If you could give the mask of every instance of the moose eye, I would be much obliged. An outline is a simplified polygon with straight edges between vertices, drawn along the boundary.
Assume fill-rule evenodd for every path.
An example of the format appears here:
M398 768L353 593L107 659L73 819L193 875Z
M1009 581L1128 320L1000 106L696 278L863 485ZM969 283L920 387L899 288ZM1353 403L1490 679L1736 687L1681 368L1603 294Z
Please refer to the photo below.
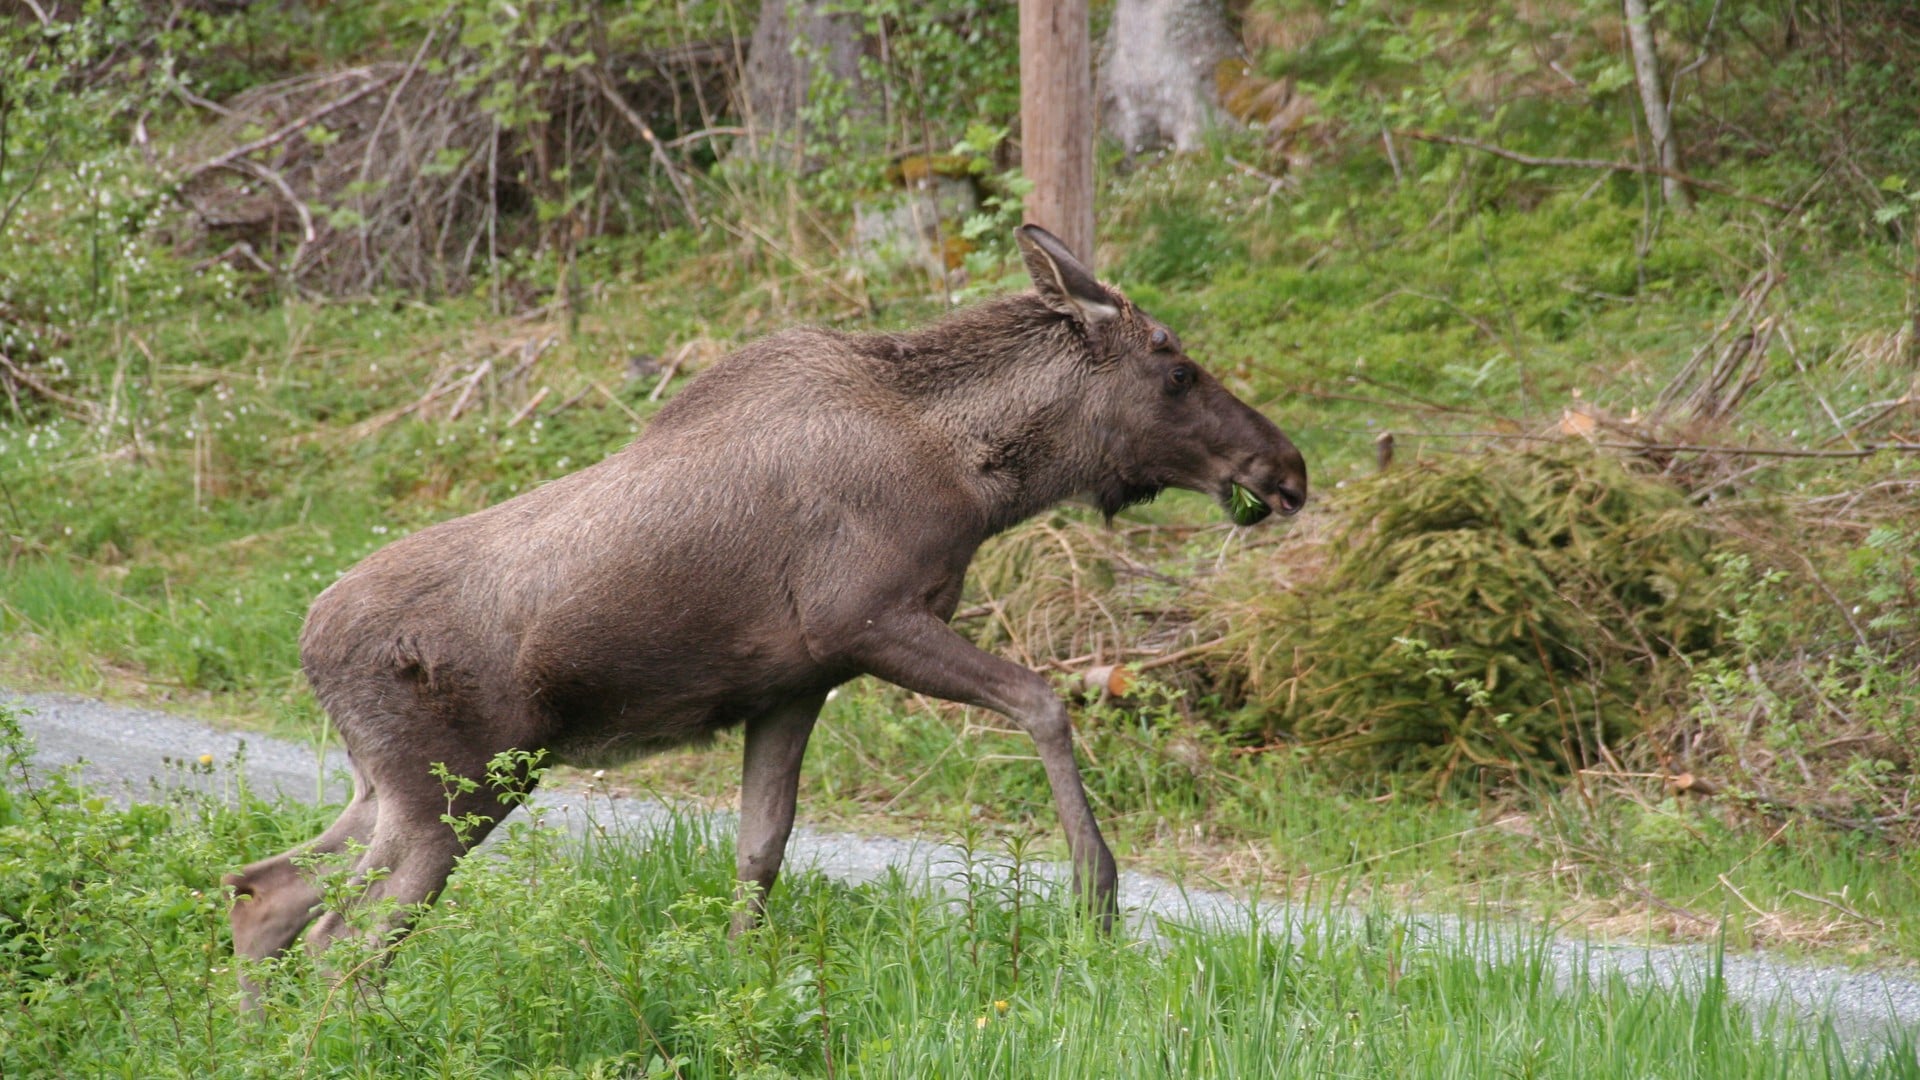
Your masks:
M1192 366L1183 363L1172 366L1165 375L1167 393L1176 396L1183 394L1193 385L1197 378L1197 372Z
M1150 332L1150 346L1156 350L1165 348L1169 343L1170 337L1167 331L1163 328L1156 327Z

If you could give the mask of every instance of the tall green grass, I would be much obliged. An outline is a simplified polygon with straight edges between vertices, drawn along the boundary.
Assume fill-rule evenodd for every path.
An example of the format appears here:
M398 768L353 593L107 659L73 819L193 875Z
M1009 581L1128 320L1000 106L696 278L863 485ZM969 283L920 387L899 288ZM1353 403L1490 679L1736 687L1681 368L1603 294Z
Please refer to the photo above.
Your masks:
M1306 917L1295 934L1166 926L1150 941L1099 936L1054 885L1029 872L987 874L966 854L938 890L898 878L854 888L801 872L775 891L766 927L730 942L730 839L686 819L643 835L511 825L502 844L466 861L442 899L379 972L348 944L328 965L363 977L338 984L296 953L270 970L259 1013L241 1015L216 874L311 828L315 810L175 791L117 808L60 777L31 777L15 720L2 716L7 775L0 802L0 1072L10 1076L697 1077L1094 1077L1223 1076L1888 1077L1920 1075L1911 1044L1844 1044L1834 1032L1781 1012L1758 1015L1729 1001L1717 979L1671 992L1549 967L1540 940L1491 947L1415 936L1405 916L1377 914L1356 922L1327 909Z

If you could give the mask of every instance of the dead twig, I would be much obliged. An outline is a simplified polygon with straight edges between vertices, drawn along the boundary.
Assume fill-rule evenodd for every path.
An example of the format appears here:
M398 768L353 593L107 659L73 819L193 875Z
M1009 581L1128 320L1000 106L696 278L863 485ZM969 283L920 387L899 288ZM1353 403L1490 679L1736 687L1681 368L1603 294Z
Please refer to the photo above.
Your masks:
M1771 265L1752 277L1741 291L1729 316L1718 324L1712 334L1696 348L1685 365L1662 390L1651 412L1657 417L1664 417L1685 394L1687 407L1696 416L1713 420L1727 413L1758 379L1758 364L1748 365L1748 361L1763 351L1771 333L1772 319L1757 316L1775 289L1786 280L1783 274ZM1696 388L1692 382L1708 356L1713 354L1723 335L1736 328L1744 328L1720 350L1707 378ZM1729 393L1726 386L1747 366L1745 379Z
M448 420L453 421L459 419L477 392L481 383L493 370L493 364L490 359L481 362L464 381L464 387L448 413Z
M436 384L413 402L376 415L356 424L345 432L348 442L364 439L406 416L421 411L438 399L461 385L459 382L448 381Z
M1829 445L1844 438L1852 443L1852 436L1866 431L1901 409L1920 403L1920 397L1912 393L1908 393L1895 400L1874 403L1870 408L1878 408L1869 417L1845 429L1842 436L1836 436L1825 441L1822 445ZM1858 409L1848 417L1858 413Z
M557 337L549 336L542 338L530 338L522 344L520 361L509 371L502 381L511 382L525 375L546 351L559 341Z
M274 188L294 211L300 223L300 238L294 252L287 261L284 272L290 278L298 266L307 248L317 237L311 214L304 201L299 198L284 178L276 171L262 164L249 160L241 160L227 163L224 167L258 178Z
M640 415L600 382L596 381L591 384L591 388L599 393L628 416L635 425L644 425L644 420Z
M671 149L676 149L701 139L710 139L720 137L743 137L750 133L745 127L721 126L703 129L665 141L662 146Z
M696 230L704 228L699 212L684 178L655 133L640 115L625 101L611 81L598 67L586 68L587 76L619 115L633 127L649 145L652 157L665 173L680 199L684 209Z
M536 394L521 407L507 423L506 427L510 428L515 426L532 414L551 392L551 386L542 386Z
M357 179L358 186L364 190L369 180L380 138L393 114L396 105L419 69L439 30L455 13L457 5L450 4L432 25L399 78L393 93L389 94L380 114L367 139ZM363 230L360 240L364 255L368 244L368 233ZM365 209L363 197L360 201L363 214Z
M648 396L648 402L658 402L669 383L675 376L697 343L696 341L689 341L677 350L667 365L662 371Z
M1138 671L1146 671L1175 664L1216 648L1227 643L1229 639L1223 637L1142 661L1134 665Z
M1920 443L1896 442L1863 443L1854 449L1842 450L1724 446L1681 443L1657 443L1596 441L1590 444L1600 448L1655 453L1697 453L1744 457L1831 459L1863 459L1882 453L1920 453ZM1501 432L1455 432L1406 432L1405 436L1415 438L1477 439L1547 443L1564 442L1566 437L1558 435Z
M56 390L4 354L0 354L0 371L7 379L24 387L46 400L68 407L84 417L91 417L97 409L94 405Z
M1790 895L1833 908L1876 929L1884 929L1884 923L1841 903L1796 889L1787 890Z
M788 260L806 276L818 281L831 291L864 312L869 310L868 302L855 295L833 280L832 276L807 262L796 253L771 237L763 230L743 220L737 223L721 219L715 219L722 227L740 239L756 241L764 244Z

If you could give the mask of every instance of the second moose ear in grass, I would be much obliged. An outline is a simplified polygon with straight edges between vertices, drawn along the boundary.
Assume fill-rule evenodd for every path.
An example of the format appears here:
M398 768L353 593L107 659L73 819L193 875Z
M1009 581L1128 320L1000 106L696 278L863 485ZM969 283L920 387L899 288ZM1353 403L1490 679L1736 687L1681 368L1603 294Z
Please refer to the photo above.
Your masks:
M1036 287L957 312L922 330L868 335L795 328L741 348L695 380L628 446L604 460L491 508L414 533L372 554L314 600L301 639L302 667L352 758L357 791L343 816L314 841L233 875L235 949L252 958L280 953L306 928L323 896L297 859L361 847L353 872L369 880L362 903L406 913L440 892L457 858L502 816L502 781L487 764L504 751L546 752L555 763L597 766L703 739L728 726L746 732L736 866L756 916L779 871L794 818L801 759L827 691L865 673L925 695L1000 711L1033 737L1066 836L1078 891L1103 924L1117 914L1115 865L1081 786L1067 708L1041 675L976 647L949 628L969 563L986 538L1069 497L1089 495L1110 514L1172 486L1210 493L1238 519L1298 510L1308 491L1304 461L1288 438L1185 355L1172 331L1096 280L1048 232L1028 225L1017 236ZM316 951L350 930L341 911L321 911L307 939ZM475 782L449 802L435 764ZM441 824L446 814L479 822L462 836ZM402 914L364 932L389 941Z

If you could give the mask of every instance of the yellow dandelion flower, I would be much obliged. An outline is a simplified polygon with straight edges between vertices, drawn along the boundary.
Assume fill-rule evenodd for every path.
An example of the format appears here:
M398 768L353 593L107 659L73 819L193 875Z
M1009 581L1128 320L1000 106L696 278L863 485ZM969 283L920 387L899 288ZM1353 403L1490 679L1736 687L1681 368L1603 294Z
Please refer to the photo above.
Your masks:
M1001 1016L1005 1016L1009 1010L1011 1004L1006 1000L997 1000L993 1002L993 1007L997 1014Z
M976 1018L976 1028L984 1029L988 1023L988 1018L984 1015Z
M204 753L198 757L199 763L203 765L211 765L214 761L214 756L209 753Z

